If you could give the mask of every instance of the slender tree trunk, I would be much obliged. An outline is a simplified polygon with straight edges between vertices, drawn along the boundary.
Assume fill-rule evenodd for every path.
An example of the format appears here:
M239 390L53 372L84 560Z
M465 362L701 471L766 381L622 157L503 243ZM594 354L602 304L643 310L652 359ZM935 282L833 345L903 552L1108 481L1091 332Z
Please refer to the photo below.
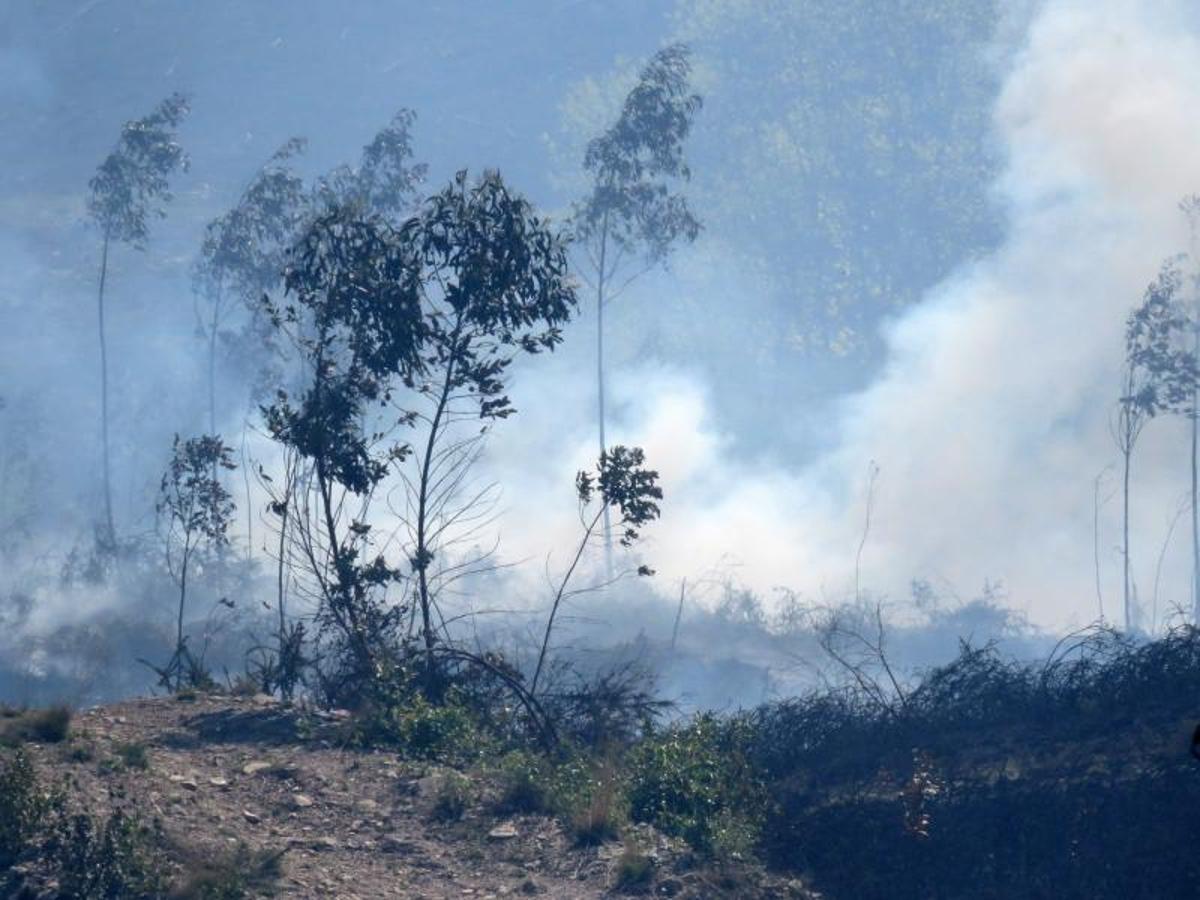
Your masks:
M285 563L286 545L286 538L292 501L295 477L290 460L285 457L285 476L284 495L282 507L278 548L277 575L277 601L279 625L279 659L283 659L286 636L286 618L285 614L286 592L286 567Z
M247 423L244 418L241 439L241 465L243 474L244 490L246 500L245 504L247 525L246 559L249 563L253 556L253 514L250 477L247 465L246 444Z
M1096 597L1097 595L1099 621L1103 622L1105 618L1101 580L1100 560L1099 497L1100 484L1104 471L1102 470L1094 480L1093 515L1093 540L1094 562Z
M1124 587L1124 619L1125 631L1129 632L1131 625L1131 586L1129 525L1130 517L1130 492L1131 448L1123 451L1123 565Z
M534 674L530 684L529 694L535 697L537 687L544 665L555 619L568 584L594 531L603 515L603 510L591 520L585 529L584 534L572 562L562 580L556 593L547 622ZM603 509L607 509L606 503Z
M678 606L673 628L670 647L672 654L676 649L677 641L683 612L686 594L687 580L685 576L681 583L680 593Z
M422 633L425 650L427 690L434 691L436 678L434 656L436 640L432 618L433 611L429 588L427 569L432 559L427 543L429 539L428 502L432 459L449 401L454 375L462 326L462 319L460 314L450 339L450 352L443 384L431 422L422 465L418 490L417 533L417 544L415 551L417 563L418 593L422 618Z
M597 383L599 452L602 457L607 452L605 425L606 412L605 403L604 353L604 317L608 232L608 213L606 212L602 223L597 284ZM613 581L613 553L610 514L606 503L603 510L603 522L606 582Z
M110 552L115 551L116 539L112 500L109 431L109 414L107 344L105 324L105 290L110 236L106 229L103 241L98 297L98 328L100 353L102 441L104 504L105 524L105 539Z
M213 303L212 318L209 324L207 372L208 387L209 423L209 435L217 436L216 423L216 395L215 381L217 341L221 300L221 289L219 285ZM218 469L217 463L214 459L213 468L213 475L216 480Z
M1192 579L1193 599L1193 624L1200 624L1200 512L1197 508L1198 492L1198 440L1200 440L1197 405L1200 400L1200 386L1193 384L1190 414L1191 422L1191 449L1190 458L1193 567ZM1200 327L1195 327L1193 331L1194 340L1193 347L1193 360L1200 360Z
M183 629L188 571L190 559L190 549L185 541L180 570L180 588L177 621L177 629L176 652L180 659L183 646Z

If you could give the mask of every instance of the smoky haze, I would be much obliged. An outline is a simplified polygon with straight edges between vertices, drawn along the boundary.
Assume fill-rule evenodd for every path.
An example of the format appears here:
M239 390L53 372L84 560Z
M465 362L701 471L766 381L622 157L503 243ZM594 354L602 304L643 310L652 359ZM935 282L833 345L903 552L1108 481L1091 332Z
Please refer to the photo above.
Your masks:
M349 163L401 107L415 111L413 158L430 166L421 193L437 191L459 170L495 168L546 215L561 222L587 185L580 163L588 140L610 125L645 59L675 41L691 47L694 87L705 99L685 148L693 176L684 191L704 227L700 237L631 284L609 313L609 442L643 447L665 490L661 516L622 568L648 562L657 572L581 598L565 623L564 645L629 652L676 637L686 655L660 659L669 687L702 706L752 702L805 684L820 651L795 623L813 608L882 597L894 619L896 654L910 670L950 657L960 637L1007 639L1019 653L1036 653L1061 630L1121 614L1120 471L1109 424L1120 386L1124 321L1165 259L1190 248L1179 199L1200 188L1195 110L1200 99L1200 12L1186 2L935 2L916 10L882 2L554 2L413 4L22 2L0 11L0 615L0 689L94 696L144 690L149 680L132 658L159 652L172 616L172 585L151 563L118 579L88 578L85 569L102 513L95 295L101 241L86 219L87 184L124 124L181 90L193 107L178 135L191 160L143 251L116 247L108 269L114 509L117 531L154 545L156 495L173 437L207 430L206 360L191 275L205 224L228 209L271 154L293 135L308 138L294 165L307 180ZM501 488L495 521L479 539L504 567L466 583L456 599L507 642L535 632L579 533L573 475L595 461L594 304L582 286L580 311L560 348L514 365L508 389L518 411L490 436L477 477ZM279 465L279 453L264 435L249 368L232 359L218 369L218 429L237 450L235 547L251 561L238 585L199 585L194 628L212 633L215 663L237 669L271 589L270 521L261 484L246 474ZM1167 416L1149 425L1136 459L1131 552L1140 629L1154 631L1191 606L1186 422ZM232 597L242 617L217 627L207 614L221 596ZM599 556L587 559L587 579L603 578Z

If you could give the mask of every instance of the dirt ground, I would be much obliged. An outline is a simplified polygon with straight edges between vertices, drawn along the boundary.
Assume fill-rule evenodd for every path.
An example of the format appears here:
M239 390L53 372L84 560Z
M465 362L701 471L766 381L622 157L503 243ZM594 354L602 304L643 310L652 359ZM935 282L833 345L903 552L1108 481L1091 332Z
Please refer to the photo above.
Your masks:
M480 775L471 776L465 812L458 821L440 821L432 812L447 770L399 759L394 753L352 750L339 745L337 713L299 715L266 697L197 696L190 700L166 698L136 700L75 714L70 742L29 747L45 781L67 780L71 795L99 814L120 805L160 824L173 843L195 850L243 846L282 855L282 876L275 884L273 896L299 898L486 898L538 896L569 900L613 896L616 864L626 845L615 841L595 847L575 847L556 819L544 816L499 816L489 800L496 788ZM636 826L626 839L653 860L653 879L641 893L662 897L813 898L798 882L773 878L752 868L718 871L698 865L686 848L644 826ZM145 747L145 759L128 764L129 747Z

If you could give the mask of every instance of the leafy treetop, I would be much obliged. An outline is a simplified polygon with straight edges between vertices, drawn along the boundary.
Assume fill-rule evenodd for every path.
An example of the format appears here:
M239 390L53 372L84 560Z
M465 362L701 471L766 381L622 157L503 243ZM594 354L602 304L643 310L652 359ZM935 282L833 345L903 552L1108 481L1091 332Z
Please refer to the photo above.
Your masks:
M575 212L576 236L585 240L604 233L626 251L641 251L651 263L664 259L676 239L694 240L702 227L682 195L671 192L669 180L689 180L690 172L681 149L703 100L691 90L689 49L678 43L658 51L641 72L637 84L628 95L619 118L610 129L587 145L583 166L595 178L592 191Z
M177 170L187 170L188 157L176 139L175 130L189 111L188 100L183 94L175 93L163 101L154 112L143 118L130 121L124 125L116 147L103 162L89 183L91 194L88 201L89 214L108 238L142 247L148 235L149 216L165 217L163 204L171 199L168 177Z

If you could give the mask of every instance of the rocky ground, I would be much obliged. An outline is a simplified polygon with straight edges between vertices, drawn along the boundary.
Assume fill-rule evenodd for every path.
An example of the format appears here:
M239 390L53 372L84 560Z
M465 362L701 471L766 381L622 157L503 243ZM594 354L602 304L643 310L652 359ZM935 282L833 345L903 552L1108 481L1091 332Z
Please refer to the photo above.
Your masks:
M651 878L636 891L662 897L812 898L798 882L774 878L751 866L704 866L682 845L643 826L634 826L624 839L590 847L575 846L558 821L548 816L501 816L495 810L495 787L484 774L464 773L404 760L389 752L353 750L341 744L338 713L298 714L266 697L196 696L186 700L175 698L144 699L76 713L70 742L28 745L44 780L67 782L72 799L98 815L119 806L159 823L174 845L200 853L245 846L259 859L280 855L280 875L262 890L278 897L383 898L491 898L532 895L559 898L596 898L631 892L617 885L617 862L630 846L651 859ZM460 819L438 814L446 779L467 787Z

